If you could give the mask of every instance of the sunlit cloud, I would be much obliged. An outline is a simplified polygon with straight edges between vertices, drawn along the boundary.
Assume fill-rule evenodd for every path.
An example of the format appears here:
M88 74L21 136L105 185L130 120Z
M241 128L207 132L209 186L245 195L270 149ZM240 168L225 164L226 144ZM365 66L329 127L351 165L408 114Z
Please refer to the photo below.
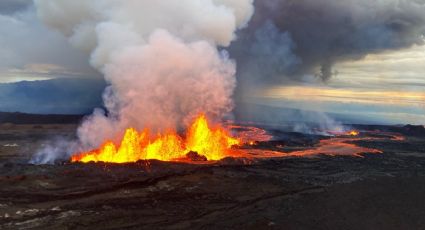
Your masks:
M351 61L337 64L335 67L338 73L336 77L332 78L328 83L328 86L340 88L368 88L376 90L388 89L402 91L412 91L425 92L425 46L413 46L412 48L393 52L388 52L379 54L369 55L364 59L356 61Z
M346 103L355 103L376 104L414 106L425 106L425 93L417 92L395 91L373 91L353 89L345 89L331 88L308 86L290 86L286 87L277 87L266 90L260 97L277 99L279 98L288 100L303 101L335 102Z
M338 74L324 84L308 83L303 84L297 83L276 86L256 92L255 96L260 103L291 108L311 110L319 110L325 112L344 114L346 116L359 117L363 116L372 121L385 121L389 123L402 123L425 124L425 46L415 46L409 49L370 55L361 60L339 63L334 67Z
M8 12L0 12L0 83L11 82L16 82L24 80L41 80L64 77L80 76L90 77L94 76L99 77L98 73L90 67L88 63L89 55L77 50L69 45L68 40L55 31L49 30L38 20L36 13L31 1L25 0L14 1L8 0L0 5L7 6L14 6L8 8Z

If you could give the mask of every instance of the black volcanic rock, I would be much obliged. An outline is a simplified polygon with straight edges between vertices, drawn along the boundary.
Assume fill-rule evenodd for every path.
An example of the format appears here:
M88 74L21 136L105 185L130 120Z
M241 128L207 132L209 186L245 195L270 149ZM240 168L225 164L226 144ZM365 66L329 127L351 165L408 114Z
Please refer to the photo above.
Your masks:
M320 155L313 157L253 158L226 158L216 162L198 164L183 162L164 162L156 160L145 160L125 164L91 163L86 164L65 162L49 165L35 165L26 163L45 142L57 136L74 137L76 125L1 125L0 133L0 229L61 229L65 226L72 229L101 229L104 225L111 229L325 229L329 230L346 229L425 229L425 138L420 137L395 140L390 136L408 129L403 126L369 127L388 131L378 136L373 132L365 132L361 137L367 138L362 141L356 141L356 145L380 149L383 154L365 154L361 157ZM196 152L190 152L187 157L193 160L207 160ZM299 133L283 133L290 139L304 140ZM271 142L261 148L270 151L282 143ZM299 144L294 150L307 150L314 147Z
M407 125L403 127L404 134L410 135L413 136L425 136L425 127L420 125Z
M197 152L191 151L190 152L186 154L186 157L192 161L196 161L194 162L199 161L197 162L202 161L206 161L208 160L205 156L201 155L200 156Z

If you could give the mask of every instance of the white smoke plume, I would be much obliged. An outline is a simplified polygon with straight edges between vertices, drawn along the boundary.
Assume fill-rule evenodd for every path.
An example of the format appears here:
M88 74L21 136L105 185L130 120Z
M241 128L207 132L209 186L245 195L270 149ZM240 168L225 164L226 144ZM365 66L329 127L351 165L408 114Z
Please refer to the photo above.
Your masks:
M236 84L235 73L235 63L229 59L226 51L219 51L217 47L227 47L236 38L235 34L236 30L245 27L254 12L253 0L130 0L123 1L114 0L35 0L38 14L44 23L66 35L72 44L81 49L91 53L90 63L102 73L110 86L105 90L104 100L108 113L107 117L103 111L96 110L82 125L77 132L83 148L97 147L103 140L116 138L129 126L139 129L149 127L155 130L174 129L180 128L201 111L213 118L220 119L233 109L232 95Z

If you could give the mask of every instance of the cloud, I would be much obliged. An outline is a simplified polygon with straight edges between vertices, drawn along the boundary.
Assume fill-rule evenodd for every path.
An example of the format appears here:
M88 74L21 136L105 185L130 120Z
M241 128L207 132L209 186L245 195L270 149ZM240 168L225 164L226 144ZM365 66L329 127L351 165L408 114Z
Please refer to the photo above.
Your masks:
M269 74L256 77L265 78L272 83L281 82L290 77L299 79L306 75L315 75L327 81L335 72L332 68L334 64L343 61L360 59L369 54L392 50L399 50L424 43L425 27L425 2L421 0L400 1L396 0L373 1L367 0L279 0L263 0L255 2L256 10L249 27L238 36L245 38L238 41L237 47L255 47L259 41L265 43L272 43L275 47L291 47L292 54L287 53L286 57L289 61L295 56L299 58L299 62L289 68L295 68L295 71L281 68L287 63L274 65L269 71L274 70L274 75ZM248 48L234 49L232 55L242 60L257 59L256 53ZM268 27L271 22L276 28L274 32L268 34L271 39L258 40L257 33ZM290 38L278 40L280 44L274 44L277 40L273 39L277 33ZM250 61L240 63L241 68L250 69ZM273 62L273 54L270 58L262 61ZM240 76L241 81L252 76ZM271 54L276 50L270 50Z
M373 91L362 89L341 89L326 87L320 87L312 86L314 87L298 86L290 86L286 87L278 87L269 89L261 96L267 98L278 98L296 101L303 101L313 103L320 102L353 103L385 105L404 106L416 106L425 108L425 93L421 92L412 92L389 90L373 90Z
M382 96L373 106L382 103L386 104L393 99L401 103L410 103L407 99L396 94L385 92L424 92L425 83L424 74L424 46L425 8L423 0L400 1L396 0L373 1L363 0L256 0L255 5L255 14L251 22L244 28L246 15L242 12L250 12L239 6L233 8L240 9L236 19L238 25L245 30L235 34L223 33L208 34L221 45L227 45L232 39L239 38L231 43L230 55L237 60L238 84L238 92L236 96L246 100L261 88L281 84L298 86L297 90L293 91L293 100L297 99L297 94L310 100L312 96L306 96L304 90L310 87L300 87L300 82L318 83L321 78L327 80L326 84L331 88L351 92L347 98L325 96L329 103L341 104L337 110L347 109L352 114L357 110L342 102L351 100L362 106L361 114L371 111L372 107L364 105L371 104L373 97L358 94L360 88L368 92L383 91ZM73 48L66 39L56 31L47 29L38 19L31 0L0 0L0 82L10 82L26 79L47 79L72 76L76 77L100 75L88 65L90 55ZM62 20L49 20L54 24L66 20L66 24L54 26L61 28L61 32L70 36L71 42L83 50L92 50L97 44L92 23L94 19L79 23L88 15L98 15L84 10L91 8L81 6L92 4L92 1L62 1L70 6L65 9L74 13L64 14L59 11L54 15ZM21 92L15 91L8 95L10 87L2 88L2 107L11 110L54 111L54 105L60 111L83 111L73 106L69 98L61 97L64 103L54 102L44 94L30 94L34 97L40 97L36 102ZM193 28L177 28L169 27L184 38L188 38ZM391 115L401 111L412 114L412 110L392 105ZM203 28L204 24L200 23L194 28L200 31L200 37L206 37ZM304 100L304 104L298 103L297 107L305 109L312 106ZM241 1L214 0L228 4L239 4ZM82 98L81 108L95 103L86 103L87 98ZM384 116L379 112L370 112L370 117ZM92 95L86 88L79 92L85 95ZM26 84L45 89L37 82ZM330 107L317 102L323 111ZM117 14L121 21L129 15ZM84 80L74 85L84 88ZM65 27L75 21L78 26ZM103 83L98 83L94 88L103 87ZM37 110L36 105L48 104ZM135 7L131 7L135 14L139 13ZM291 103L282 98L280 103ZM71 106L69 110L64 109L67 103ZM331 94L336 92L326 90L325 94ZM153 19L157 18L154 14L148 16ZM227 28L225 23L221 23L222 28ZM324 99L321 91L319 99ZM336 77L330 78L336 72ZM144 22L141 16L140 23Z
M273 98L283 105L295 103L298 109L309 110L313 107L318 111L327 112L329 108L325 103L334 103L339 105L338 110L344 110L350 100L360 105L371 103L375 105L382 103L402 110L397 104L407 103L417 109L414 104L420 100L411 100L405 97L399 97L400 93L412 94L423 91L424 77L422 46L424 42L425 28L425 2L421 0L411 0L407 1L391 0L376 1L362 0L255 0L255 13L248 27L238 33L239 39L230 47L230 55L237 60L238 85L236 93L237 102L236 115L254 113L260 117L261 112L243 105L258 99L258 92L282 86L292 88L291 92L286 91L285 95L290 98L279 97ZM376 102L377 96L369 97L359 93L362 89L370 92L377 91L384 91ZM348 90L349 96L336 98L338 93L346 94ZM327 85L331 90L317 89ZM270 117L270 123L278 118ZM415 48L405 53L411 46ZM393 106L387 104L394 100ZM259 104L268 102L263 100ZM397 93L394 98L392 93ZM377 114L372 114L369 118Z
M32 0L4 0L0 1L0 14L8 15L13 14L17 12L21 11L29 7L33 4Z
M232 97L236 82L235 75L235 64L228 56L227 52L217 49L229 46L232 41L236 39L236 31L245 27L253 13L253 0L196 0L186 1L174 0L146 1L132 0L124 1L108 0L80 1L56 0L36 0L35 3L39 17L47 25L61 32L75 47L91 52L90 63L103 74L110 86L104 92L104 103L109 115L95 113L80 126L78 135L83 147L90 148L97 146L106 139L110 139L130 126L139 129L149 127L153 132L186 128L190 120L202 112L212 120L222 119L232 111L233 107Z
M398 51L386 52L378 54L371 54L361 60L353 61L346 61L336 64L334 68L338 71L337 77L331 79L327 84L332 87L337 88L353 88L375 90L380 90L384 89L411 92L425 92L425 79L424 75L425 71L425 46L415 46L409 49Z
M13 14L0 14L0 54L0 82L11 81L22 78L24 75L27 79L32 78L37 79L49 77L60 77L74 75L83 76L98 76L97 72L89 66L87 62L89 55L71 47L65 38L57 32L47 29L38 19L33 4L26 1L2 1L1 4L8 9L14 9ZM48 66L50 70L46 71ZM42 72L40 68L43 67Z

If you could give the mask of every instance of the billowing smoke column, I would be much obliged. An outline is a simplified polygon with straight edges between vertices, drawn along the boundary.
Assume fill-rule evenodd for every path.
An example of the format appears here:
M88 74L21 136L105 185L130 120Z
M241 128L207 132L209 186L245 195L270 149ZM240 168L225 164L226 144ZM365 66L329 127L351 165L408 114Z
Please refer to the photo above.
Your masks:
M231 45L228 49L231 57L237 60L238 83L237 96L245 101L255 89L277 84L291 84L302 79L318 79L327 80L335 73L331 66L339 61L359 59L368 54L400 49L424 42L425 26L425 1L418 0L257 0L254 5L253 0L106 0L34 0L39 16L48 25L64 34L77 47L91 53L91 64L103 73L110 86L105 90L104 99L107 114L102 110L96 110L79 129L78 134L84 148L97 147L103 140L114 138L125 128L131 126L137 129L148 127L158 130L170 128L182 128L193 116L202 111L210 117L219 119L229 113L233 107L232 95L236 86L236 65L222 48ZM254 12L255 4L255 13L248 26L246 26ZM330 123L325 115L324 124ZM273 122L281 115L272 117Z
M231 55L238 60L238 72L241 76L240 81L256 81L256 83L273 84L299 79L307 75L320 77L325 81L333 75L332 65L339 61L359 59L368 54L391 50L395 50L409 47L415 44L424 44L425 26L425 0L381 0L377 1L363 0L256 0L255 5L255 13L248 28L241 31L240 38L231 48Z
M233 109L232 95L236 84L235 73L235 65L225 51L218 51L217 47L227 47L234 40L236 30L245 26L253 13L253 0L122 0L34 0L40 18L49 26L59 31L69 38L70 42L77 47L91 53L91 64L103 73L110 86L105 90L104 99L107 114L102 110L97 110L79 127L78 134L83 148L91 148L97 146L106 139L113 139L126 128L131 127L138 129L149 127L154 130L175 129L181 128L198 113L203 112L210 117L220 119Z

